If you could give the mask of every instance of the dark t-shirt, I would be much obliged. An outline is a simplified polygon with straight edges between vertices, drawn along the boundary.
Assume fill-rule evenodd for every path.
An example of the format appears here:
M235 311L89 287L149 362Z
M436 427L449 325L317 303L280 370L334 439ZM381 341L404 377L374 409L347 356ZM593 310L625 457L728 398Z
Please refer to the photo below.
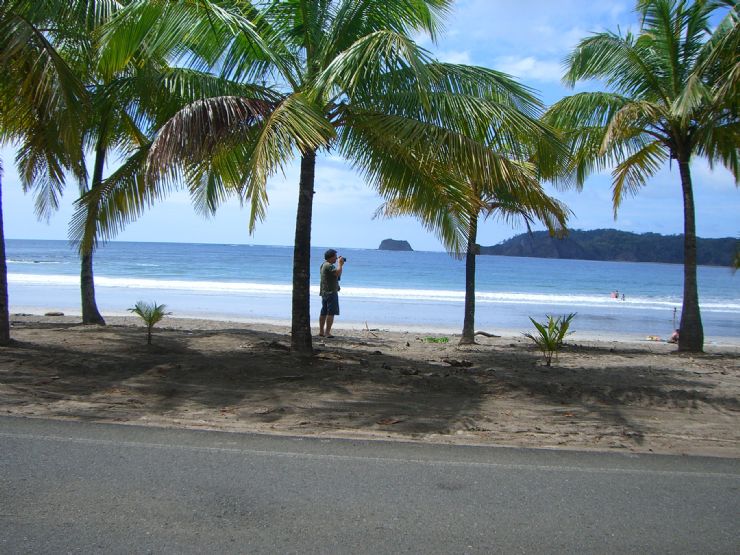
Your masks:
M329 293L338 292L340 288L336 274L337 267L329 262L323 262L320 268L320 293L322 296Z

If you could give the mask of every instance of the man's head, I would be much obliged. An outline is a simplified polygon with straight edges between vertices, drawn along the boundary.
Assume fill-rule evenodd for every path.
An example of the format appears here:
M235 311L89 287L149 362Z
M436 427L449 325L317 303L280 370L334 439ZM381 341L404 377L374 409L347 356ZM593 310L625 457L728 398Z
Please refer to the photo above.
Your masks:
M329 250L325 251L324 256L325 260L329 261L337 256L337 251L333 249L327 249Z

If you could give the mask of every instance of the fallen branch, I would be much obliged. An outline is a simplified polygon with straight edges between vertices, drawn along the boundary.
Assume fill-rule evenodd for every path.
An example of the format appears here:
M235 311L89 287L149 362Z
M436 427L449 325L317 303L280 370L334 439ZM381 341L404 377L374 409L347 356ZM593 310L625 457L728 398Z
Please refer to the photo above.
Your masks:
M482 331L479 330L474 333L474 335L480 335L491 338L496 338L501 337L501 336Z

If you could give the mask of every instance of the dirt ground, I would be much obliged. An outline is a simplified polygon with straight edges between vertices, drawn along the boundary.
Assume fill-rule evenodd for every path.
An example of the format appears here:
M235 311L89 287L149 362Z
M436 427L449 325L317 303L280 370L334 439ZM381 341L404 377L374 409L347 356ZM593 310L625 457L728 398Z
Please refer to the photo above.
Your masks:
M568 342L552 367L546 367L534 345L524 337L478 338L478 345L460 347L453 335L445 344L441 335L368 330L338 330L335 339L314 342L318 354L305 360L289 354L289 329L277 326L168 318L155 329L153 346L146 345L145 330L132 318L109 318L109 326L81 326L77 318L12 315L12 346L0 349L0 414L8 415L264 433L473 444L706 455L740 457L740 346L710 347L705 355L678 355L675 345L653 342Z

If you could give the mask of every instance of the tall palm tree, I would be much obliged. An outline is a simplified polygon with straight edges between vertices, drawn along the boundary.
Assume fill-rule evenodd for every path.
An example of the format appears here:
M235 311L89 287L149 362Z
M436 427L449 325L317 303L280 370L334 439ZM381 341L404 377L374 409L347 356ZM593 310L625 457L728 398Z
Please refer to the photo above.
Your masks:
M331 149L346 158L381 195L398 194L434 202L442 193L462 204L469 202L463 186L451 176L462 174L484 181L494 174L505 174L511 165L484 147L471 133L480 117L494 118L504 109L486 96L491 93L516 97L522 89L487 69L437 63L411 40L410 34L419 31L435 36L442 15L448 10L451 0L317 0L277 0L261 3L256 13L222 3L220 13L209 12L209 22L229 16L235 32L215 57L225 76L242 82L267 83L279 96L271 101L247 96L215 98L193 103L161 129L149 155L150 178L172 178L180 167L186 173L206 159L218 170L221 157L228 163L221 184L233 186L250 205L250 230L265 213L267 203L266 180L299 153L301 161L293 265L292 348L295 353L312 353L309 304L311 225L317 155ZM163 42L161 28L170 28L166 2L158 2L159 11L132 4L118 20L119 28L151 29L151 35L128 36L122 31L110 34L111 58L122 59L151 42L155 35ZM205 50L219 43L205 34L200 46Z
M93 272L93 253L100 242L109 240L154 202L165 197L170 190L166 181L161 180L148 186L145 179L147 158L156 131L179 110L198 99L229 94L259 94L258 88L241 85L197 69L171 66L170 62L180 59L189 52L187 42L153 47L136 53L119 66L111 64L94 42L86 48L79 70L90 96L90 109L86 117L85 144L95 155L91 182L77 203L77 209L70 226L70 238L78 243L81 256L81 290L83 323L105 323L96 306ZM210 172L202 169L184 176L187 184L197 192L202 181L210 179ZM102 170L113 152L123 159L121 163L106 179ZM212 211L205 186L206 197L198 199L195 205L205 212ZM115 14L95 30L96 34L105 33ZM196 55L190 52L192 65L196 65Z
M712 165L723 164L740 180L739 146L740 136L738 108L740 73L740 32L738 7L736 1L639 0L636 7L643 20L638 35L603 32L582 40L568 58L565 82L572 86L583 79L602 79L611 91L575 94L558 102L548 111L547 120L570 135L575 155L574 172L580 185L592 171L617 163L613 170L613 203L615 216L625 194L636 194L667 161L675 161L679 169L684 205L684 290L678 349L682 351L698 352L703 350L704 336L698 297L694 194L690 163L693 156L706 156ZM727 14L713 31L709 20L720 9L728 9Z
M2 181L3 173L2 160L0 160L0 345L7 345L10 341L10 328L9 315L8 292L7 269L4 232L2 204Z
M113 3L109 0L48 0L41 2L30 0L15 0L0 4L0 68L4 77L0 82L0 143L12 142L18 146L16 160L24 190L35 190L37 200L36 209L39 216L48 216L48 211L57 207L60 193L65 185L65 173L69 173L81 183L86 179L81 138L81 121L87 102L87 95L83 85L57 50L60 46L74 41L87 22L94 22L106 17ZM0 310L0 343L8 342L9 317L7 307L7 274L3 247L0 286L0 297L6 300Z
M525 113L520 113L517 119L504 123L498 120L481 122L483 128L478 137L501 158L509 161L509 172L485 182L462 179L470 201L464 205L457 204L454 199L441 198L435 203L420 203L418 198L395 195L378 210L378 214L388 217L403 215L415 215L432 231L436 232L441 241L454 256L464 255L466 260L464 318L460 344L474 344L476 256L480 253L477 237L480 216L496 217L512 224L522 219L529 229L532 223L540 220L552 234L564 233L569 210L561 203L546 194L539 181L542 176L557 178L568 162L567 151L560 138L554 132ZM529 112L537 112L542 106L535 97L528 93L517 98L521 106L526 106ZM509 99L496 99L505 104Z

